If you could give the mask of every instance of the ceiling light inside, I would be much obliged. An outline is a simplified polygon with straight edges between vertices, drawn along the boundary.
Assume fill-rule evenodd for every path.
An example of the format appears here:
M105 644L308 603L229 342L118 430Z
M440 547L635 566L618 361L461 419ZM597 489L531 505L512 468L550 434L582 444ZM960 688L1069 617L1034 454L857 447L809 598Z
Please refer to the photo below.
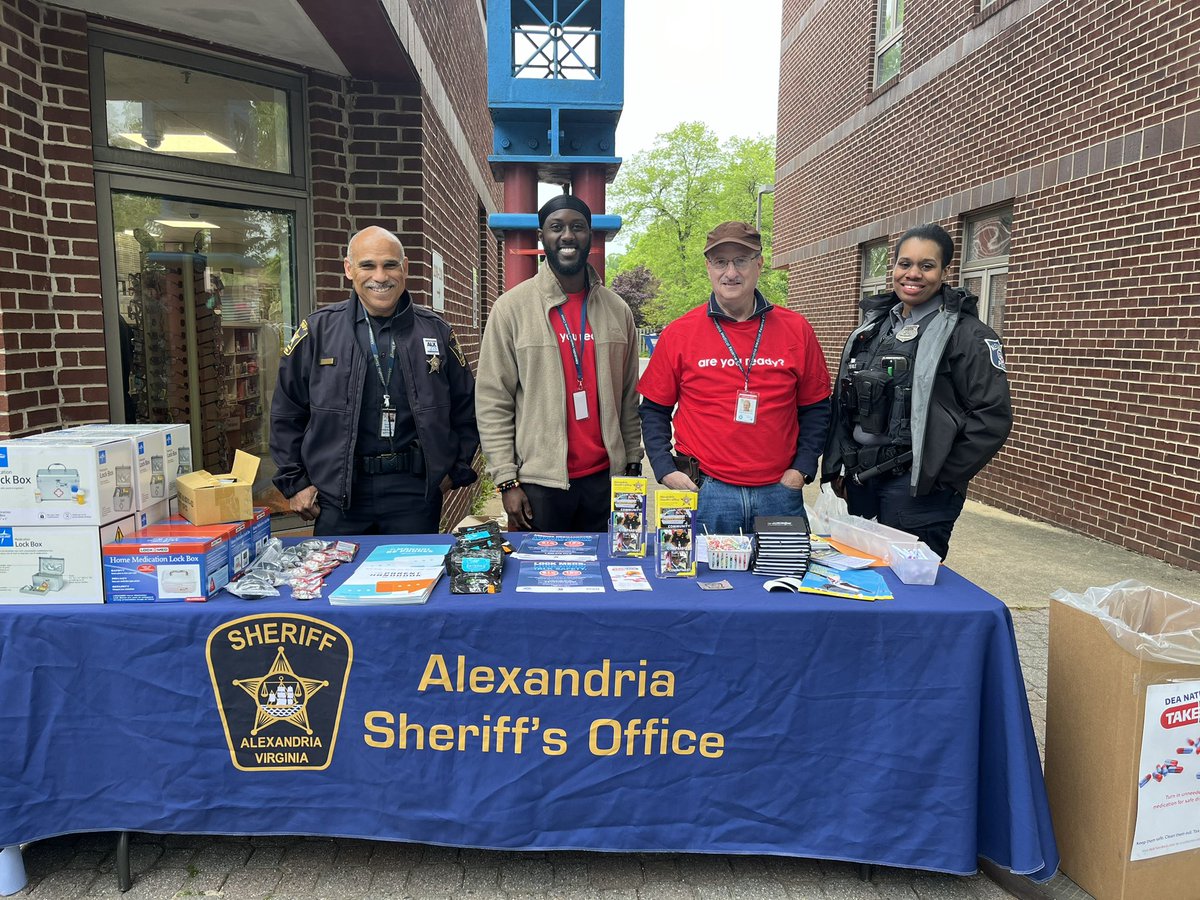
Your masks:
M221 154L232 155L237 153L234 149L206 133L165 133L156 146L152 147L143 134L136 132L124 132L118 136L146 149L150 149L160 153L177 154Z
M221 226L204 220L192 219L169 219L161 218L153 220L156 222L167 227L195 229L202 229L219 230Z

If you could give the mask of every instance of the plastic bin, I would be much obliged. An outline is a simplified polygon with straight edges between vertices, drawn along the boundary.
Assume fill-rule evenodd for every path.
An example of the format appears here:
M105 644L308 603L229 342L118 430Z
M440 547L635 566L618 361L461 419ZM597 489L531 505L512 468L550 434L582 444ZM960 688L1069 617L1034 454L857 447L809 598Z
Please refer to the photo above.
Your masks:
M911 585L931 585L935 583L941 560L925 543L918 541L914 547L907 544L889 544L890 566L903 583Z
M891 565L891 546L914 549L919 542L917 536L856 516L851 515L832 519L831 538L882 560Z

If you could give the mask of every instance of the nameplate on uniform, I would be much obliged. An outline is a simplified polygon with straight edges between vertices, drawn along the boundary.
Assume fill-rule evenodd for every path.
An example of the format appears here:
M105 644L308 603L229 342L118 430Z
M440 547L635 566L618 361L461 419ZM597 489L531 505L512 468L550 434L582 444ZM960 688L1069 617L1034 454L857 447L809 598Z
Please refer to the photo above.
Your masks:
M440 351L438 342L436 338L423 338L424 352L428 355L438 355Z
M336 365L336 357L325 357L319 359L318 364L320 366L332 366Z

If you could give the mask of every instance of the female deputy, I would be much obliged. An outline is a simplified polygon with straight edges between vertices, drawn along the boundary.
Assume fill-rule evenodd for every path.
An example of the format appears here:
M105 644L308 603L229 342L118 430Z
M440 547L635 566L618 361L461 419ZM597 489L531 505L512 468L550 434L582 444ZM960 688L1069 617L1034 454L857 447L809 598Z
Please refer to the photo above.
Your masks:
M942 282L955 250L949 233L934 223L908 230L896 245L892 292L862 300L864 322L851 334L842 353L822 476L847 503L850 512L914 534L945 559L953 526L962 509L968 482L1003 445L1011 428L1011 407L1002 345L996 334L977 317L978 297Z

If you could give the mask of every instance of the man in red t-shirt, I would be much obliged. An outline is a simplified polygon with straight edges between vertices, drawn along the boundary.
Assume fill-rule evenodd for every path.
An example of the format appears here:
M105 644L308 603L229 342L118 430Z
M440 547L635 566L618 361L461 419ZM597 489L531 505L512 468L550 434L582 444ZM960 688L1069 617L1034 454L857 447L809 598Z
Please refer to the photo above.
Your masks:
M500 489L510 530L604 532L608 526L611 475L640 473L642 453L637 405L638 339L631 310L622 298L604 286L586 262L591 245L591 213L585 202L564 194L547 202L539 212L540 234L547 262L534 277L501 295L491 311L483 337L476 394L481 443L491 476Z
M755 515L804 516L802 488L815 477L829 422L830 381L824 355L806 318L786 308L772 305L755 289L763 267L761 235L747 223L725 222L709 233L704 250L712 291L709 300L665 327L637 388L643 397L640 410L646 449L657 479L668 488L700 491L695 527L707 527L709 533L751 533Z

